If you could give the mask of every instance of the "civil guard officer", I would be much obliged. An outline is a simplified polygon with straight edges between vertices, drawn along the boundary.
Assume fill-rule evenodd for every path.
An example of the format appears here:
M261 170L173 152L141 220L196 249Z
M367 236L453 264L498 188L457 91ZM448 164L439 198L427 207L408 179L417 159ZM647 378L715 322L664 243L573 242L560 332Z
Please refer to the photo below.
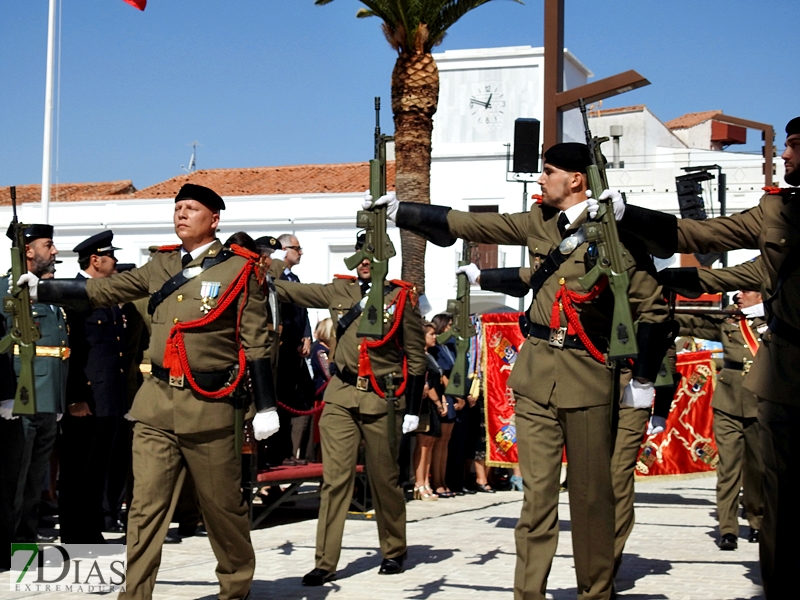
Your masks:
M38 511L45 474L49 471L50 457L56 441L58 419L64 413L69 351L65 313L59 307L36 301L31 305L31 314L42 335L36 343L36 355L34 359L36 401L36 414L13 417L13 393L0 399L0 454L4 457L0 477L1 521L0 542L0 568L9 561L9 541L31 542L44 541L37 533ZM53 226L45 224L33 224L24 229L27 271L36 277L48 277L53 275L58 251L53 242ZM0 299L8 294L8 278L3 276L0 280ZM3 310L6 332L13 326L13 318ZM15 357L13 363L18 374L20 369L19 358Z
M175 196L174 226L181 243L159 248L150 261L141 267L103 279L38 281L25 276L33 295L69 304L75 309L114 305L150 295L152 376L146 379L136 396L130 414L135 420L133 447L134 492L128 519L127 548L127 590L121 598L151 599L161 556L161 549L187 468L194 478L210 543L218 561L216 571L222 600L249 597L255 563L249 532L248 509L240 490L240 448L235 448L233 393L247 373L257 412L253 425L256 438L264 438L277 431L265 298L254 276L255 255L235 245L226 250L215 235L225 201L210 188L186 183Z
M586 144L561 143L545 151L541 187L543 202L532 206L530 212L517 214L467 213L440 206L399 201L389 193L376 202L387 207L387 216L403 228L418 234L441 246L450 246L460 237L478 243L508 244L528 246L531 267L544 277L538 278L529 314L529 332L508 382L516 398L516 418L519 458L524 484L524 499L521 516L515 531L517 555L514 590L517 600L544 600L547 580L558 539L558 503L562 448L567 445L571 526L579 599L607 599L612 596L615 549L615 499L611 471L613 443L612 419L618 399L611 401L617 375L606 359L614 303L609 289L598 286L586 291L578 280L592 267L594 251L579 231L587 217L587 167L592 163ZM623 402L635 406L651 407L655 379L666 348L660 329L667 325L668 311L649 256L631 239L622 240L636 261L629 271L631 312L638 316L637 339L640 351L631 383L624 389Z
M331 366L336 372L324 392L325 405L319 423L323 464L323 481L316 542L315 568L303 577L303 585L318 586L334 579L341 548L345 520L353 493L358 453L362 440L365 444L366 468L374 503L381 551L383 558L379 574L394 574L402 572L406 555L406 515L404 494L398 483L397 443L400 438L401 424L394 413L406 410L402 426L403 434L416 428L419 422L418 412L422 396L426 364L422 321L411 284L397 280L386 283L384 316L388 322L389 332L381 341L357 337L364 297L371 286L370 262L366 258L356 268L356 276L337 275L330 284L307 284L275 279L281 301L292 302L304 308L328 308L337 329L337 345ZM391 407L385 398L384 377L392 373L404 374ZM277 274L283 271L283 261L273 259L272 272ZM363 235L357 242L363 244Z

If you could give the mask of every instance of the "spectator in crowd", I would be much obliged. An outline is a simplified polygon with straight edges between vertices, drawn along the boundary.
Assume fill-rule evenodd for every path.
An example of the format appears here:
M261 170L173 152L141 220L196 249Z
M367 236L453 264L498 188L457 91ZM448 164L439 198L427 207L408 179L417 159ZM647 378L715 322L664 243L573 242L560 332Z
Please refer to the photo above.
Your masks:
M417 435L414 457L415 485L413 498L426 501L437 500L438 496L434 493L430 484L430 476L433 454L433 448L437 440L441 435L441 416L446 414L446 404L444 400L444 389L443 372L436 360L430 353L430 349L436 346L436 338L435 327L430 323L426 323L424 327L426 350L427 367L421 414L427 413L429 417L429 424L426 431L420 430Z
M329 367L331 358L334 354L336 341L333 328L333 321L329 318L325 318L317 324L314 333L315 340L311 347L310 360L312 369L315 392L315 398L321 399L325 387L332 376Z
M442 395L441 399L446 405L446 413L441 414L441 436L436 439L433 450L431 475L434 491L440 498L453 498L456 494L449 489L445 477L448 458L448 449L457 416L457 411L464 407L465 400L448 395ZM449 377L456 360L455 340L451 338L444 344L436 344L427 351L435 359L443 373L443 382L445 389L449 381ZM452 316L447 313L441 313L433 316L432 323L436 337L445 332L452 326Z

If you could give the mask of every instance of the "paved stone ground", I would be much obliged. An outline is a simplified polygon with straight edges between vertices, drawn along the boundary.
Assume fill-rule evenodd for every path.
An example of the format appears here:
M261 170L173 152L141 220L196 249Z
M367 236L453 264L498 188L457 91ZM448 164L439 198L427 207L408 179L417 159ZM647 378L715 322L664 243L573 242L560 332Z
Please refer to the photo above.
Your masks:
M518 492L479 494L434 502L412 502L408 504L409 559L406 572L396 576L378 576L380 560L374 521L368 518L348 520L337 580L320 588L303 588L299 578L313 567L316 522L301 508L281 510L264 528L252 533L257 560L253 599L309 600L438 599L508 599L512 596L514 556L513 528L521 507L522 494ZM617 581L620 597L629 600L732 600L761 598L757 545L741 540L738 551L724 553L717 548L713 476L704 478L644 480L637 482L636 522ZM216 599L215 560L207 538L197 537L166 547L155 593L156 599ZM560 515L562 532L548 585L552 600L568 600L576 597L566 494L561 495ZM22 594L7 592L8 573L2 574L0 598L22 598ZM43 598L65 597L57 594L38 594ZM742 534L747 533L746 523L742 521Z

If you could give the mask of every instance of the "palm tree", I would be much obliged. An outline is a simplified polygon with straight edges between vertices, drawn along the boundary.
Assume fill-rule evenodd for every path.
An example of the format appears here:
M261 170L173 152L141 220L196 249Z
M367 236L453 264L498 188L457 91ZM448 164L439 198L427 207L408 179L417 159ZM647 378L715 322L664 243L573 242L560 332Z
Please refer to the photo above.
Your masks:
M438 106L439 83L438 69L431 53L433 47L441 43L449 28L468 12L493 0L360 0L366 7L357 11L356 18L377 17L383 20L382 27L389 45L399 53L392 73L391 94L395 131L396 189L399 200L410 202L430 203L431 139L434 115ZM422 237L401 230L402 268L402 279L415 283L420 293L424 292L425 277L424 264L426 242ZM328 4L334 0L315 0L316 5Z

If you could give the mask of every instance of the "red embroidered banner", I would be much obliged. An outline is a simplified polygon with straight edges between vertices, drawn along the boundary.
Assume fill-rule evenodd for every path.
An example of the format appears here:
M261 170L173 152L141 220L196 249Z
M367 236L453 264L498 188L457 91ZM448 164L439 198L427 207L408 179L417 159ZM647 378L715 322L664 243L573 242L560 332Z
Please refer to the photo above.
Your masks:
M506 383L516 360L519 349L524 340L519 328L519 317L521 313L498 313L481 315L481 368L483 375L483 387L486 422L486 465L509 467L518 462L515 419L515 402L513 394Z
M716 371L710 350L678 354L676 367L682 378L675 395L665 430L660 433L649 436L644 440L636 467L637 475L670 475L709 471L714 470L719 458L713 434L713 413L711 407L711 400L716 382Z

